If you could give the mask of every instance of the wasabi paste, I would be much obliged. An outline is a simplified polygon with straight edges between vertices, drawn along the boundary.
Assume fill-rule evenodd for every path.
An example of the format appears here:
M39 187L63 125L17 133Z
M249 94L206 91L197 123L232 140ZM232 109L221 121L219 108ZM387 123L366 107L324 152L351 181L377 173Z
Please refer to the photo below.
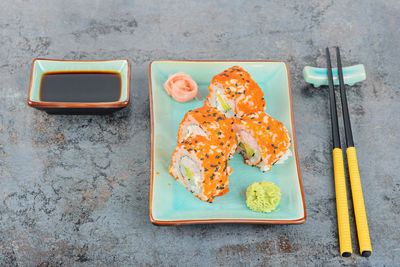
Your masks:
M249 208L254 211L259 212L270 212L278 206L281 196L280 188L275 185L274 183L270 182L263 181L261 182L256 182L251 185L247 188L246 195L246 203Z

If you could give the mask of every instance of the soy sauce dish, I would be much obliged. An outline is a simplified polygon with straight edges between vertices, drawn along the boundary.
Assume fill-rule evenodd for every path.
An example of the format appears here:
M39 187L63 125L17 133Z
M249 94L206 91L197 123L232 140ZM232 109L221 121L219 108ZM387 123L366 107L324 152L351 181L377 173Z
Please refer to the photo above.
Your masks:
M29 106L45 111L51 114L105 114L114 112L128 106L130 99L130 72L131 68L130 63L127 59L119 60L64 60L42 59L34 59L32 65L31 78L27 102Z

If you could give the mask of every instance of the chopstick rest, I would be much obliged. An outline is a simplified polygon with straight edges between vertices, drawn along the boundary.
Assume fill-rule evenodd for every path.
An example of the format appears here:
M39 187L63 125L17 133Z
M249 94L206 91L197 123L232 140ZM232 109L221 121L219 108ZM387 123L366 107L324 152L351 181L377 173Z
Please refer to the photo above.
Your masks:
M320 68L308 66L305 66L303 70L303 77L306 82L313 84L314 87L319 87L322 85L328 85L328 68ZM363 64L352 65L354 66L343 67L343 77L344 83L351 86L358 82L364 81L366 78L366 74L365 69ZM334 85L339 85L338 69L333 67L332 72Z

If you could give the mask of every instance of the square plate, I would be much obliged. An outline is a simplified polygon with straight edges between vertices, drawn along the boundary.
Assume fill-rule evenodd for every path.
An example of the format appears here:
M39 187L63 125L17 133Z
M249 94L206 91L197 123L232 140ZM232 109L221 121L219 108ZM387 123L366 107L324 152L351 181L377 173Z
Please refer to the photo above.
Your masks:
M76 114L82 113L86 114L95 113L109 113L125 107L129 104L130 96L130 63L127 59L115 60L65 60L49 59L35 58L32 63L31 78L27 102L31 106L52 113L71 113ZM74 102L46 102L40 100L40 86L43 75L49 72L68 72L71 71L109 71L118 73L121 77L121 93L120 97L117 101L109 102L92 102L88 103Z
M154 224L167 225L206 223L251 223L292 224L303 223L306 219L306 212L298 159L295 134L289 71L286 63L278 61L184 61L164 60L151 62L149 66L149 86L151 121L151 139L152 143L151 158L150 205L150 219ZM283 123L287 128L293 140L292 155L282 164L273 166L271 171L263 173L256 167L245 165L241 155L237 153L229 163L233 170L229 185L230 190L226 195L216 198L213 203L202 202L175 180L167 171L170 164L170 159L176 145L176 138L179 124L187 111L203 106L204 99L208 94L208 86L213 76L234 65L242 66L261 87L265 95L266 103L266 112ZM265 180L273 182L280 187L282 195L280 203L276 210L270 213L260 213L251 211L245 204L245 191L251 183ZM167 95L163 86L169 75L181 71L189 75L197 82L202 101L194 100L184 103L177 102Z

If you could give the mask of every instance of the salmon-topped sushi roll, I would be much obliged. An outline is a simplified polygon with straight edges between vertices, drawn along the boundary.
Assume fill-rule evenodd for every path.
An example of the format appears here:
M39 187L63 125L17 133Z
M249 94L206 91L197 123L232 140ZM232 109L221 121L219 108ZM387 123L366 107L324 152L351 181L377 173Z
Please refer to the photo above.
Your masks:
M230 156L234 154L237 146L236 141L236 136L233 129L233 118L226 118L222 112L213 107L209 106L208 102L205 102L204 106L186 113L180 125L177 138L178 144L192 137L202 136L209 140L206 142L216 142L219 146L222 142L226 146L230 143Z
M281 163L291 155L289 148L291 144L291 139L288 131L284 125L279 121L273 118L264 112L257 112L242 117L235 120L234 127L236 133L238 145L238 151L243 155L246 164L259 167L261 171L269 171L274 163Z
M171 162L173 163L169 168L169 172L175 179L189 190L202 201L213 202L214 198L223 195L229 191L228 187L229 181L228 176L232 173L232 169L230 168L228 163L229 157L229 150L224 146L219 146L213 142L202 136L195 138L189 138L185 141L177 145L173 153Z
M238 66L234 66L213 77L209 89L210 93L207 98L207 99L211 106L215 107L222 112L228 117L240 117L250 113L261 111L265 111L265 101L263 91L259 86L244 69Z

